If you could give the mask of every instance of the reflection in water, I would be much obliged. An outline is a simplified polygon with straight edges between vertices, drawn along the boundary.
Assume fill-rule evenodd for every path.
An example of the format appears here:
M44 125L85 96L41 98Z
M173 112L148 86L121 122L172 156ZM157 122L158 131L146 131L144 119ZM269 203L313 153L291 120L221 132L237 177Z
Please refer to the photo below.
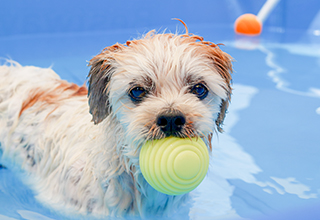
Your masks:
M297 195L300 198L304 199L317 198L317 194L313 193L308 194L305 192L307 192L311 190L310 187L306 186L307 185L302 184L298 181L295 178L291 177L285 179L273 177L270 178L272 179L284 188L284 191L288 193ZM281 193L284 194L284 193L285 192Z
M234 93L232 99L232 105L230 106L228 115L225 122L225 133L215 138L216 142L213 145L213 154L210 162L211 166L207 177L194 193L194 204L190 212L191 219L212 219L212 217L233 219L240 218L239 216L233 208L230 199L233 194L234 186L229 183L227 179L240 179L246 182L256 182L254 174L261 172L261 170L255 163L252 157L244 151L234 138L229 135L229 133L232 128L239 120L238 111L239 111L248 107L252 98L258 91L256 88L240 85L234 85Z
M237 84L234 87L234 92L228 115L225 124L225 133L215 138L216 142L212 145L214 146L210 170L208 175L203 183L192 193L194 203L190 211L190 219L216 219L242 219L232 203L231 197L234 196L236 185L232 184L229 180L237 179L249 184L253 184L260 187L260 191L270 194L276 193L280 195L289 194L297 195L299 198L308 199L317 198L317 194L313 193L308 193L312 189L298 181L293 177L282 178L276 177L269 177L269 181L260 181L256 174L264 171L256 164L254 159L251 155L244 151L235 138L230 135L230 132L239 120L239 111L243 110L249 107L253 97L260 91L256 88ZM236 196L246 200L247 206L240 209L253 209L249 211L261 214L274 211L271 207L267 205L267 201L250 194L255 192L237 190Z
M268 72L268 76L272 78L273 82L276 84L276 88L283 91L293 94L297 95L320 98L320 88L314 88L312 87L307 90L309 91L300 91L293 89L290 88L290 83L283 79L281 75L286 72L286 70L278 65L275 60L275 55L272 51L261 45L258 49L264 53L266 54L266 64L272 69ZM291 47L294 47L294 45L290 45L290 47L289 48L292 50L292 48L290 48ZM318 56L320 57L320 52L318 52ZM281 46L285 48L287 47Z

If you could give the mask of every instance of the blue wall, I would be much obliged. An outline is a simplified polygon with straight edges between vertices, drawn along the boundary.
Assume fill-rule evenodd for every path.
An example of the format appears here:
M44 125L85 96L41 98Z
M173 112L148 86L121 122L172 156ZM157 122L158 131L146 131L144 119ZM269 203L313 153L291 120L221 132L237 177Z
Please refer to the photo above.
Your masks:
M82 0L75 1L61 0L46 1L48 0L7 0L1 1L0 14L0 36L5 36L26 34L49 33L94 31L101 31L128 28L136 29L143 28L155 28L166 27L172 24L171 18L181 18L188 24L211 24L211 25L232 27L235 20L241 14L250 12L256 14L266 0L164 0L160 1L152 0ZM282 0L266 22L265 27L274 27L306 29L320 8L320 1L316 0Z

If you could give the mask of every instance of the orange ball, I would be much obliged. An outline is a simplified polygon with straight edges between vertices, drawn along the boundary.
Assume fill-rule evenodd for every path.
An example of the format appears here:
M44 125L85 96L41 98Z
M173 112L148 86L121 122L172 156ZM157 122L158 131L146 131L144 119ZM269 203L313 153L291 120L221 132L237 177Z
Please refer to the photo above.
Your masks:
M250 14L244 14L240 16L235 22L234 28L236 33L238 34L249 35L259 35L262 31L262 24L259 20L256 15Z

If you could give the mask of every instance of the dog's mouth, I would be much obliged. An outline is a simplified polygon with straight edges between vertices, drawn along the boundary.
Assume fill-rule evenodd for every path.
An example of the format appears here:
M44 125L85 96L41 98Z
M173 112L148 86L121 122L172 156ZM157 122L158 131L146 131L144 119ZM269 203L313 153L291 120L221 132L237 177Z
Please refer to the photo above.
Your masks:
M149 130L144 140L145 141L149 141L158 140L170 137L185 138L187 138L191 140L193 138L200 138L206 141L209 151L212 151L212 141L213 133L210 133L212 132L206 134L198 132L192 125L187 123L180 131L167 132L163 132L160 127L159 127L154 124Z
M187 123L183 124L185 125L181 125L175 126L177 125L167 126L159 126L159 125L155 123L149 128L145 139L148 140L156 140L165 138L169 137L188 138L200 137L200 135L195 129L191 122Z
M192 121L188 120L185 115L181 112L177 110L168 110L158 115L158 116L149 128L146 137L147 140L151 140L160 139L173 136L173 137L184 138L189 138L198 137L199 135L195 128L194 127Z

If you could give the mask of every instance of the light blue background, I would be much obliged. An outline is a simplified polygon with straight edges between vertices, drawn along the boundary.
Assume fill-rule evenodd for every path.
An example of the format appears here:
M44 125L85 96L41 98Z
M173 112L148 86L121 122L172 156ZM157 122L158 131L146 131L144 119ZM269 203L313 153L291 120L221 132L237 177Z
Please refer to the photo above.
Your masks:
M165 0L159 1L137 0L83 0L73 1L57 0L53 1L43 0L11 0L9 1L1 1L0 16L0 36L4 36L45 33L56 33L117 30L128 28L132 29L153 28L172 26L171 18L180 18L190 25L199 24L208 24L216 26L232 26L236 18L244 13L252 13L257 14L265 1L263 0ZM274 27L280 27L286 29L295 29L306 30L314 17L319 10L319 0L281 0L273 14L265 23L265 28Z

